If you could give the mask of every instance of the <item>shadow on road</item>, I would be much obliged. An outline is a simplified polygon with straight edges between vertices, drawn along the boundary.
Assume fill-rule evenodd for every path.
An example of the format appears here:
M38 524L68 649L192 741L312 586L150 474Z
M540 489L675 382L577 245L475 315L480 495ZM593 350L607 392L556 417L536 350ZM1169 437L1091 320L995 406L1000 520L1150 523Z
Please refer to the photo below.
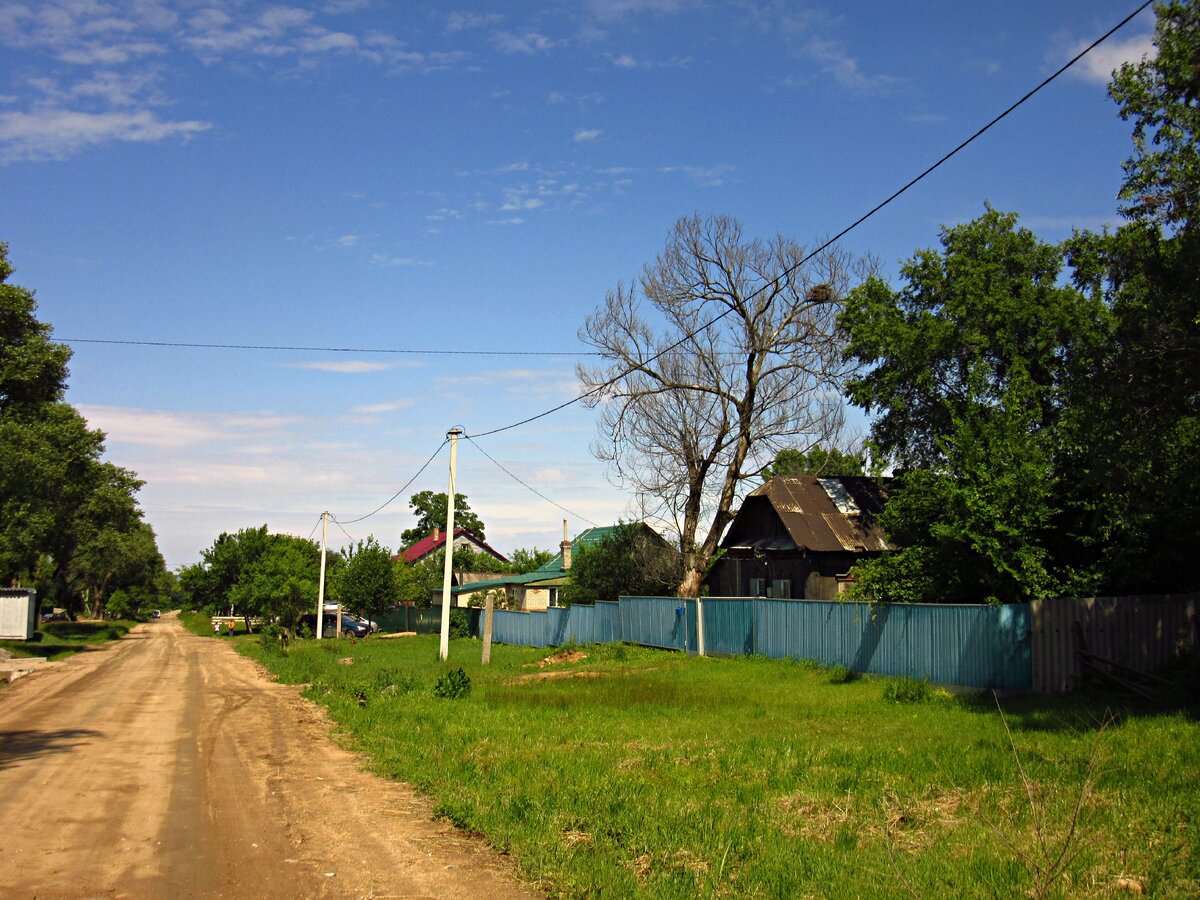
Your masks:
M103 732L87 729L65 729L50 731L0 731L0 769L6 768L20 761L52 753L68 752L76 746L94 737L102 736Z

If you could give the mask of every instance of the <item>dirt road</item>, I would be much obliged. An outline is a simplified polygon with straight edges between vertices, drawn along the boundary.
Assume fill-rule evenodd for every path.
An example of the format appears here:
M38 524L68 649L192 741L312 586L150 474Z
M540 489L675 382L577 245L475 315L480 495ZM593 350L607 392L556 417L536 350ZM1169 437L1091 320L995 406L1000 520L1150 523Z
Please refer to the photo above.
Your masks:
M536 896L516 883L505 860L479 843L431 819L431 807L403 785L365 774L357 757L333 744L323 712L300 697L298 688L270 682L255 665L218 640L196 637L170 616L139 627L125 639L17 681L0 691L0 894L4 898L162 897L290 898L295 897L486 897L490 900Z

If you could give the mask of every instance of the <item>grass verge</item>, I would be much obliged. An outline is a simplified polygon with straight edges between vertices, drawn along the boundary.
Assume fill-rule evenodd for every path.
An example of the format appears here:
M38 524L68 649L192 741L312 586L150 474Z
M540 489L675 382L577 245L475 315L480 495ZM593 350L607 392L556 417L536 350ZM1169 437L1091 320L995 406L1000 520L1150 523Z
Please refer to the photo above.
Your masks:
M0 647L8 651L15 657L42 657L51 660L66 658L91 646L118 639L125 635L138 622L126 620L107 620L103 621L60 621L43 623L35 633L33 639L28 641L0 641Z
M607 896L1118 896L1130 891L1161 896L1200 895L1197 774L1200 770L1200 724L1186 707L1138 708L1109 696L1005 701L1003 715L991 699L963 699L886 679L837 677L809 663L756 659L710 660L620 645L542 650L496 645L491 667L480 666L478 641L452 641L450 664L436 661L436 635L389 640L299 642L288 651L244 637L236 643L287 682L308 684L307 695L326 706L350 744L365 752L377 773L410 782L435 800L437 814L509 853L525 876L555 896ZM436 685L462 681L453 698L435 696Z

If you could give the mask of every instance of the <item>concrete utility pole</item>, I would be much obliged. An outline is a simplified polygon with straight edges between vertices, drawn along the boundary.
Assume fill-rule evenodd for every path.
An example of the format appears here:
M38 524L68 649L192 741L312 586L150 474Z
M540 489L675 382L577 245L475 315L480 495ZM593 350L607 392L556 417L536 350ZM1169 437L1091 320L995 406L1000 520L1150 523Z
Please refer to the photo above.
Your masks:
M325 583L327 542L327 525L329 513L325 511L321 515L322 531L319 580L315 630L317 639L322 638L323 626L323 618Z
M446 539L442 599L442 613L439 657L442 661L448 659L449 627L454 531L457 441L462 433L460 429L454 428L447 433L450 445L449 480L447 507Z

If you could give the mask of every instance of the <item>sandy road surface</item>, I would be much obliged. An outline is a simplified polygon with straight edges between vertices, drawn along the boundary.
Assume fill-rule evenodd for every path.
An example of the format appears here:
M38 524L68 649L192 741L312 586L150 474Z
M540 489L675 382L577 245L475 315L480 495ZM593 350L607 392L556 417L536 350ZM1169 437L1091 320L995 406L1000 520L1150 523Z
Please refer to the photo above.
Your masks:
M254 664L217 640L196 637L169 616L138 628L126 639L39 672L0 690L0 898L162 897L486 897L490 900L534 896L517 884L504 860L476 841L430 819L430 806L405 786L362 773L358 759L329 740L329 725L319 709L301 698L296 687L271 683Z

